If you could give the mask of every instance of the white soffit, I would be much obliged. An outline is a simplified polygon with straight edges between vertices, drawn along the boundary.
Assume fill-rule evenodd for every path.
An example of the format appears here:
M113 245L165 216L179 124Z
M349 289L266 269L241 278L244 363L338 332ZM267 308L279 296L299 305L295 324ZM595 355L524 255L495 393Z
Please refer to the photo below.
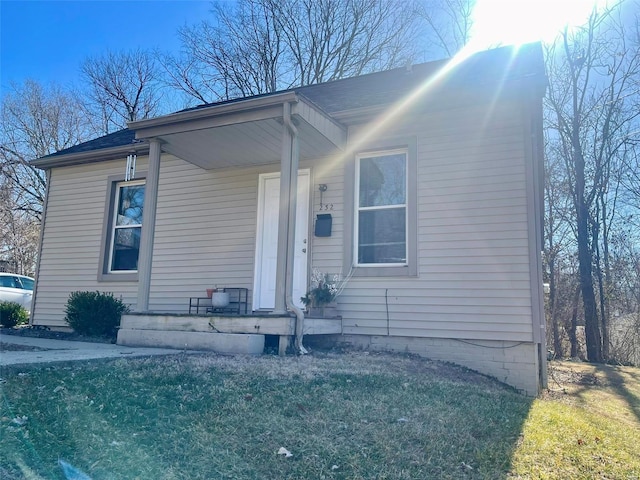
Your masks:
M268 98L255 99L256 106L252 108L251 101L215 106L185 113L179 117L171 115L148 121L135 122L129 126L136 131L136 139L155 138L163 140L162 150L177 156L204 169L250 166L280 162L282 151L283 101L292 101L292 119L297 128L299 137L300 157L306 159L329 155L345 148L347 129L310 103L295 94L293 102L289 93L285 99L278 95L271 99L272 104L264 104Z

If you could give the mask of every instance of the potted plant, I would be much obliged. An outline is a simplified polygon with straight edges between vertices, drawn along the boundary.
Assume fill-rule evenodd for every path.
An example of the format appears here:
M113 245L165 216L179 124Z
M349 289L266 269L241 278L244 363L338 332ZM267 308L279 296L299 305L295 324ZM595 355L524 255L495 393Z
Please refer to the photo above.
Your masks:
M301 297L301 300L307 309L310 316L317 316L330 318L337 316L337 305L336 298L339 292L338 284L339 282L339 276L335 274L332 278L327 274L322 273L314 268L311 281L311 287L304 297Z

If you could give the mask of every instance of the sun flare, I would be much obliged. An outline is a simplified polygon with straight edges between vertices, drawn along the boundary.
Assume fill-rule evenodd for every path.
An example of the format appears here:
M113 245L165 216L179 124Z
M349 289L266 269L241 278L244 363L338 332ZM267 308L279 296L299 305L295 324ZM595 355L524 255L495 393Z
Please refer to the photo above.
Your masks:
M501 45L518 45L539 40L550 43L564 27L572 28L584 23L593 9L597 4L596 0L478 0L475 6L472 17L473 25L471 31L470 48L474 51L482 50Z

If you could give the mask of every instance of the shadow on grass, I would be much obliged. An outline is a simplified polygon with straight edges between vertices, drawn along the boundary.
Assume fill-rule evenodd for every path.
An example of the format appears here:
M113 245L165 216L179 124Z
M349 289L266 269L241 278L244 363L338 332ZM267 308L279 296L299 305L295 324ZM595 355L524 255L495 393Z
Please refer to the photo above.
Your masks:
M628 380L620 372L619 367L607 365L596 365L596 372L600 373L606 378L608 386L619 396L625 400L631 410L640 422L640 395L630 390L627 386ZM625 372L624 374L630 377L640 385L639 375L635 374L632 372Z
M571 390L571 395L581 399L586 405L588 402L585 396L595 389L607 389L625 403L636 418L640 421L640 373L630 369L626 372L623 367L604 364L584 363L594 370L586 372L569 367L564 373L551 367L549 371L551 379L567 394L567 389ZM636 390L628 387L633 384L639 385ZM555 378L554 373L563 377L559 380Z
M264 357L247 359L212 356L133 359L5 370L5 397L0 415L12 432L0 440L0 450L49 478L63 478L56 463L61 458L95 478L218 478L222 479L293 478L302 479L389 478L404 480L423 478L454 479L508 478L519 442L534 399L522 396L493 380L460 367L399 355L346 354L295 358ZM281 446L294 453L290 459L276 454ZM23 415L29 419L25 425L17 425L13 419ZM5 465L0 459L0 467L16 470L17 462Z

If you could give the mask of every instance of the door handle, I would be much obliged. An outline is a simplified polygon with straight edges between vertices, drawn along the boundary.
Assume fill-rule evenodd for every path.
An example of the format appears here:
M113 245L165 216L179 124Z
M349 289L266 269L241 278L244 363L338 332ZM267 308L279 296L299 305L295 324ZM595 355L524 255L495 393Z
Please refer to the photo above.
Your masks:
M302 251L302 253L306 253L307 249L306 251L306 248L303 248Z

